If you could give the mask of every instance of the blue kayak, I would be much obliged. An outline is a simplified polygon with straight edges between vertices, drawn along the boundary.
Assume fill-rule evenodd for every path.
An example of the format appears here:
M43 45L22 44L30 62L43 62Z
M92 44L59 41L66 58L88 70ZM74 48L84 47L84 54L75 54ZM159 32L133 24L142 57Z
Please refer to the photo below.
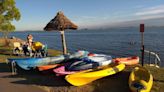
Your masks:
M76 58L80 58L87 57L87 56L89 52L85 51L80 51L76 52L74 54L68 55L63 55L52 57L38 58L9 58L8 61L10 62L14 62L20 67L25 70L28 70L36 68L37 66L46 65L54 64L63 63L61 62L66 61L70 59Z
M64 67L66 67L66 70L71 71L78 71L82 70L91 69L98 67L100 65L96 62L91 62L81 61L77 61L73 63Z
M80 59L76 59L76 62L72 62L72 63L67 65L66 67L65 65L66 69L67 70L72 71L76 71L90 69L97 68L95 67L107 65L111 63L112 63L112 57L110 55L98 54L94 54L94 55L86 57Z

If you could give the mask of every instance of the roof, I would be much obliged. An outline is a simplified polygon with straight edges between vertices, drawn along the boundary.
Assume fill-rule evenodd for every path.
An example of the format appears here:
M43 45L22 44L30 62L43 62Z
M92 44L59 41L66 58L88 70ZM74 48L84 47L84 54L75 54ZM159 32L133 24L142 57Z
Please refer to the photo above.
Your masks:
M55 17L48 23L44 29L44 30L49 31L56 30L61 31L67 29L77 29L78 27L78 26L71 22L63 13L64 12L59 11Z

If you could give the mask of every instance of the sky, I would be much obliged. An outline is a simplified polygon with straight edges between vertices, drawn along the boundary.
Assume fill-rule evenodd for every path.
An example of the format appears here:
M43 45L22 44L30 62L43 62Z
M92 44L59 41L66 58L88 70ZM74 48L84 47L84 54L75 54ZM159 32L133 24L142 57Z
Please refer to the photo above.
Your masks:
M164 0L15 0L16 2L16 6L20 11L21 15L21 19L18 21L13 21L13 23L16 27L16 30L20 31L35 30L43 30L43 29L50 20L55 17L58 11L62 11L67 18L71 20L74 23L78 25L80 29L83 28L90 28L108 26L119 26L119 23L122 23L130 21L139 21L143 22L145 20L149 20L153 19L153 20L157 19L162 18L164 19ZM159 24L161 23L156 23Z

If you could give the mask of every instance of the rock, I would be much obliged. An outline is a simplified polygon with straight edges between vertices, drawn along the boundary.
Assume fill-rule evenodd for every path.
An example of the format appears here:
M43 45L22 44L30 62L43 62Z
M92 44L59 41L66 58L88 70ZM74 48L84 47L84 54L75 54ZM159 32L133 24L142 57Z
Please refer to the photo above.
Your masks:
M7 38L0 38L0 46L7 46L12 47L14 42L18 42L22 44L26 42L25 41L19 38L13 37L9 38L5 39Z

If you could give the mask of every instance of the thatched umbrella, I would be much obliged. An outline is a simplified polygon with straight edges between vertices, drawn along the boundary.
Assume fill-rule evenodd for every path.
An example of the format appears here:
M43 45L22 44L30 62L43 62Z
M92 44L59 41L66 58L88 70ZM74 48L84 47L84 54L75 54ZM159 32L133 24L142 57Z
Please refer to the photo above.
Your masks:
M63 54L67 54L67 49L65 39L64 30L67 29L76 29L79 27L73 23L65 16L64 16L63 12L59 11L61 12L58 12L56 16L48 23L44 29L44 30L49 31L53 31L54 30L62 32L61 33L62 42L63 50Z

